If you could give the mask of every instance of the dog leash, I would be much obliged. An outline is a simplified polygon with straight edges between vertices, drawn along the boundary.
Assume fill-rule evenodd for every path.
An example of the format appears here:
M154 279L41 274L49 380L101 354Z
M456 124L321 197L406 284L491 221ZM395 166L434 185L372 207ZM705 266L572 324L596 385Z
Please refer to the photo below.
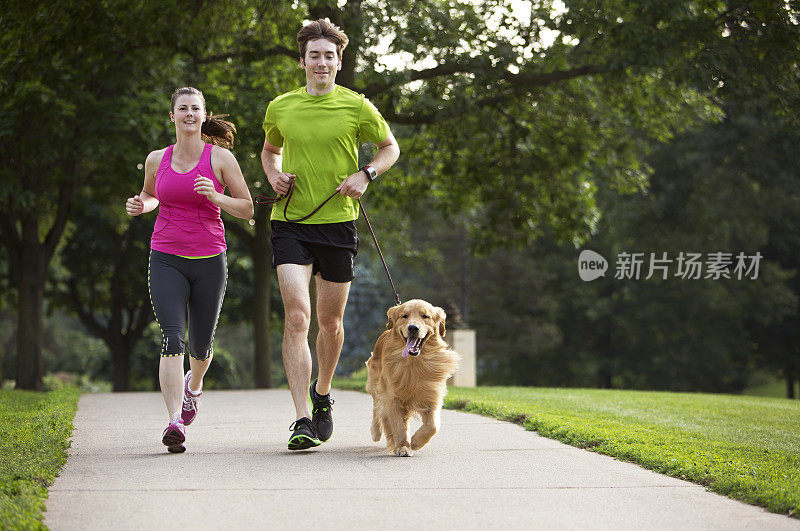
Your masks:
M272 205L276 204L285 198L286 202L284 208L284 217L287 222L298 223L307 220L317 212L329 201L340 192L335 191L309 214L303 217L296 219L289 219L287 214L288 208L295 186L295 182L292 178L289 190L285 196L278 195L274 198L258 194L255 198L256 203L264 205ZM394 284L374 231L369 220L360 198L357 200L375 244L395 297L397 304L401 304L401 300Z
M386 272L388 278L395 296L395 300L399 306L401 304L401 300L390 275L388 267L382 254L381 250L374 232L368 218L367 213L362 204L359 197L358 202L362 212L363 212L365 220L373 238L377 250Z

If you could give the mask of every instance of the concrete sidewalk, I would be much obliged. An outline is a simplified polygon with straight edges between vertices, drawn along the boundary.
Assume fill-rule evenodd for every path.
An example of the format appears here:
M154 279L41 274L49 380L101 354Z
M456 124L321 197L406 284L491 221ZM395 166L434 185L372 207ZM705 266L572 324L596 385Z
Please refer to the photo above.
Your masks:
M52 529L145 529L166 528L197 529L504 529L513 528L608 529L800 529L800 521L749 506L706 491L703 487L644 470L636 466L543 438L516 425L460 412L443 411L441 432L411 458L390 457L384 445L370 440L371 398L366 394L334 390L334 438L317 449L295 453L285 449L294 412L288 390L205 392L198 419L187 430L187 453L170 455L159 441L167 419L160 393L87 394L80 399L69 460L51 489L44 523Z

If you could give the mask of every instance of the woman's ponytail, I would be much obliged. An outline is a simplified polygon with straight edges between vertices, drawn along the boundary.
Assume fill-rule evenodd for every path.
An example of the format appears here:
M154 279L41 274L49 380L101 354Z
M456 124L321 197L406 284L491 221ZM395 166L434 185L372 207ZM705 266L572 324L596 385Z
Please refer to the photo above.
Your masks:
M225 114L215 115L208 114L206 121L201 125L201 132L203 137L203 141L209 143L228 149L232 149L234 145L234 135L236 132L236 128L233 122L221 119L230 115Z

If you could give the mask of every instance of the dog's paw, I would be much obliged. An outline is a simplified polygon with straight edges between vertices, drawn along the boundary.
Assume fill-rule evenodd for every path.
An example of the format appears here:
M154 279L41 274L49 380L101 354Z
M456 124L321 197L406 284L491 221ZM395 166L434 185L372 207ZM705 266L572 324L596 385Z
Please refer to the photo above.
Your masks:
M418 450L422 447L426 445L437 432L437 428L432 425L423 425L413 436L410 441L410 445L413 450Z
M402 457L409 457L414 455L412 450L407 446L399 446L394 449L394 455Z

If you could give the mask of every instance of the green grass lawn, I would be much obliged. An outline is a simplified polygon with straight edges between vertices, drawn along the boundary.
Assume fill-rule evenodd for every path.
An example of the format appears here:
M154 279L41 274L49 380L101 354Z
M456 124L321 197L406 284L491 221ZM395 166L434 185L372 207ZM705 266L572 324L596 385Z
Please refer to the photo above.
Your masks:
M80 392L76 387L68 386L46 393L12 390L0 390L0 529L31 529L44 528L42 519L49 487L66 461L68 442L73 427L72 423L77 407L77 402Z
M716 492L784 514L800 517L800 401L772 398L724 395L609 390L501 387L450 388L445 403L446 408L463 410L515 422L546 437L638 464L652 470L705 485ZM364 391L364 379L336 379L333 386Z
M786 384L783 380L774 380L762 384L745 389L742 393L743 395L756 396L762 396L780 398L786 398L787 395ZM796 396L800 389L795 383L795 390Z

